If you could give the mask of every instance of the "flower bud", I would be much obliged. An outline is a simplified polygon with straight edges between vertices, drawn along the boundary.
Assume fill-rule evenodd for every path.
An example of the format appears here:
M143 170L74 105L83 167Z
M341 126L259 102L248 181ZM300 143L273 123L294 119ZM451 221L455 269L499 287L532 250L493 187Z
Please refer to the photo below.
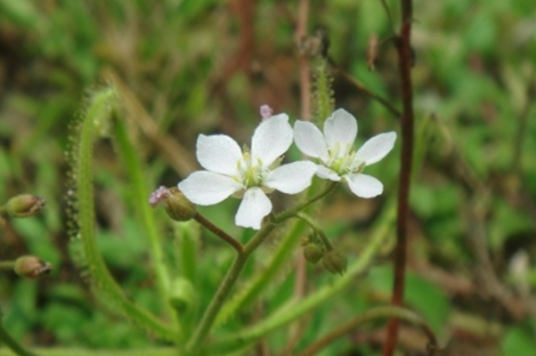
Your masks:
M150 195L149 202L154 208L158 203L162 202L167 213L173 220L180 221L187 221L193 218L197 213L196 206L183 195L177 187L168 188L161 186Z
M37 257L28 255L19 257L15 262L14 269L15 273L19 276L31 279L36 279L49 274L53 270L53 266L49 263L43 261Z
M314 264L318 262L324 255L324 251L322 247L315 243L310 242L303 249L303 254L306 260L309 262Z
M5 206L5 210L8 216L14 218L20 218L29 217L34 215L41 211L45 204L45 200L39 197L33 195L27 194L21 194L9 199Z
M347 258L342 254L338 251L332 250L326 253L323 258L322 262L325 269L329 272L333 274L338 274L342 275L346 271L347 265Z
M192 309L195 303L195 293L194 288L192 284L187 278L180 277L173 280L169 293L169 302L174 309L181 313L185 313Z

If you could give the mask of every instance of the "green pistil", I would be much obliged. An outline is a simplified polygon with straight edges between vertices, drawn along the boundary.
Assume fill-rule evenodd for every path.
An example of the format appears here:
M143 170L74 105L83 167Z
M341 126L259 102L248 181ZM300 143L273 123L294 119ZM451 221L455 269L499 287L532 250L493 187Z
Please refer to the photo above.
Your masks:
M263 175L262 168L263 167L261 158L257 158L253 163L249 152L245 152L241 160L237 164L239 175L234 177L234 179L242 183L246 189L250 187L258 186L261 184Z
M331 162L330 167L331 169L341 175L355 171L354 167L352 167L353 159L354 161L355 152L349 153L342 153L345 152L350 152L349 147L345 147L343 152L341 145L338 141L330 151ZM361 169L365 167L360 164L357 168Z

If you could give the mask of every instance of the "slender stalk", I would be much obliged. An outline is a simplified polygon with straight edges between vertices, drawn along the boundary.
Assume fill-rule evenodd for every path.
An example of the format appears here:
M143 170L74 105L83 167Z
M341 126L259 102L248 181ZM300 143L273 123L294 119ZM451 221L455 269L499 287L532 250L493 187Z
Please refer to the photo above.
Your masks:
M387 317L394 317L411 323L421 328L428 339L427 350L439 350L436 336L428 324L417 314L407 309L394 306L383 306L370 309L355 317L348 322L336 328L328 334L318 340L302 351L296 354L295 356L310 356L314 355L337 339L347 334L359 326L370 321Z
M195 214L194 219L217 236L229 244L240 254L242 253L244 248L242 244L237 240L231 236L215 225L199 213Z
M390 24L392 34L393 33L395 33L395 29L394 24L393 17L391 13L390 9L386 2L386 0L381 0L381 3L387 16L389 24Z
M7 270L5 271L13 270L15 266L15 261L0 261L0 270Z
M256 234L244 247L242 252L238 253L231 267L211 301L192 337L186 346L186 350L193 355L198 349L208 333L236 281L243 269L248 258L279 224L292 217L298 212L327 195L334 190L337 184L330 184L325 190L316 196L289 209L275 216L271 222L265 224Z
M326 189L314 197L299 204L292 208L282 212L276 215L273 220L274 223L280 223L297 214L297 212L301 211L310 205L330 194L332 192L338 187L339 183L337 182L331 182L326 188Z
M395 214L394 204L389 204L386 208L383 216L378 221L378 227L366 247L360 254L357 260L351 263L347 271L342 277L338 278L331 283L318 289L312 294L302 299L294 299L290 301L267 318L263 320L256 325L248 327L242 331L216 343L209 348L211 350L223 353L242 348L256 341L265 336L269 333L286 325L296 320L305 314L314 310L322 303L328 300L355 281L356 276L365 271L371 263L378 252L384 244L388 236L394 222Z
M371 91L362 83L358 80L354 78L351 74L339 67L337 67L340 75L357 89L372 99L375 100L382 105L388 110L396 117L398 118L402 115L400 111L386 99L375 93ZM336 66L335 62L330 58L332 65Z
M208 333L217 315L231 290L243 269L247 260L250 255L274 229L277 226L273 224L266 224L246 245L243 251L237 255L231 267L210 303L186 348L192 355L196 354L196 351Z
M327 251L329 251L333 250L333 246L331 242L322 229L313 219L306 214L300 212L296 214L296 216L304 221L310 226L311 226L318 235L322 241Z
M397 47L401 97L403 106L403 111L401 122L402 141L400 181L398 200L397 237L394 258L394 278L392 300L394 307L403 305L404 293L407 240L407 223L409 216L409 199L413 152L414 119L413 104L413 93L411 73L413 58L410 42L411 38L411 28L413 12L412 0L401 0L401 27L399 36L395 43ZM399 320L393 317L389 322L387 335L383 350L383 356L391 356L397 343Z

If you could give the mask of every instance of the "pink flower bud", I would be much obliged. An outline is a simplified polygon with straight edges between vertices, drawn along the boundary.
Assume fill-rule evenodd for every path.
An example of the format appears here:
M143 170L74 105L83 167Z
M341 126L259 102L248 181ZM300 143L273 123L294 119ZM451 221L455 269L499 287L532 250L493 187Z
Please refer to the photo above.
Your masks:
M161 186L150 195L149 202L153 208L159 203L162 203L167 213L173 220L180 221L187 221L193 218L197 213L195 205L187 199L177 187L168 188Z
M53 270L53 266L49 263L43 261L37 257L29 255L19 257L15 262L14 270L16 274L22 277L32 279L36 279L44 276L49 274Z
M262 121L268 119L273 116L273 110L270 106L266 105L262 105L260 108L260 113L262 117Z

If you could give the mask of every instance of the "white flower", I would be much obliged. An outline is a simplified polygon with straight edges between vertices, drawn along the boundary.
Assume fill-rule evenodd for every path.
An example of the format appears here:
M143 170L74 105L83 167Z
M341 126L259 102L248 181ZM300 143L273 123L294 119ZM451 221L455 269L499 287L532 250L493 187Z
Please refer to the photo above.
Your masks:
M184 180L178 184L179 189L191 202L201 205L211 205L219 203L232 195L243 198L235 218L235 223L239 226L260 229L262 219L272 211L272 204L266 194L276 190L289 194L299 193L308 187L316 170L316 165L308 161L301 161L279 166L280 158L288 149L292 143L293 133L286 114L279 114L263 121L256 129L252 138L251 152L242 152L238 144L231 138L225 135L199 136L197 142L197 158L201 166L207 170L194 172Z
M320 178L336 181L343 181L347 182L352 192L356 195L365 198L371 198L381 194L384 190L381 182L375 178L361 173L366 166L376 163L386 156L393 148L396 137L396 132L383 133L371 138L356 152L353 148L355 139L357 135L357 121L351 114L342 109L338 109L325 121L323 134L316 126L309 122L301 121L296 121L294 128L294 140L299 149L306 155L319 159L318 169L316 173Z

